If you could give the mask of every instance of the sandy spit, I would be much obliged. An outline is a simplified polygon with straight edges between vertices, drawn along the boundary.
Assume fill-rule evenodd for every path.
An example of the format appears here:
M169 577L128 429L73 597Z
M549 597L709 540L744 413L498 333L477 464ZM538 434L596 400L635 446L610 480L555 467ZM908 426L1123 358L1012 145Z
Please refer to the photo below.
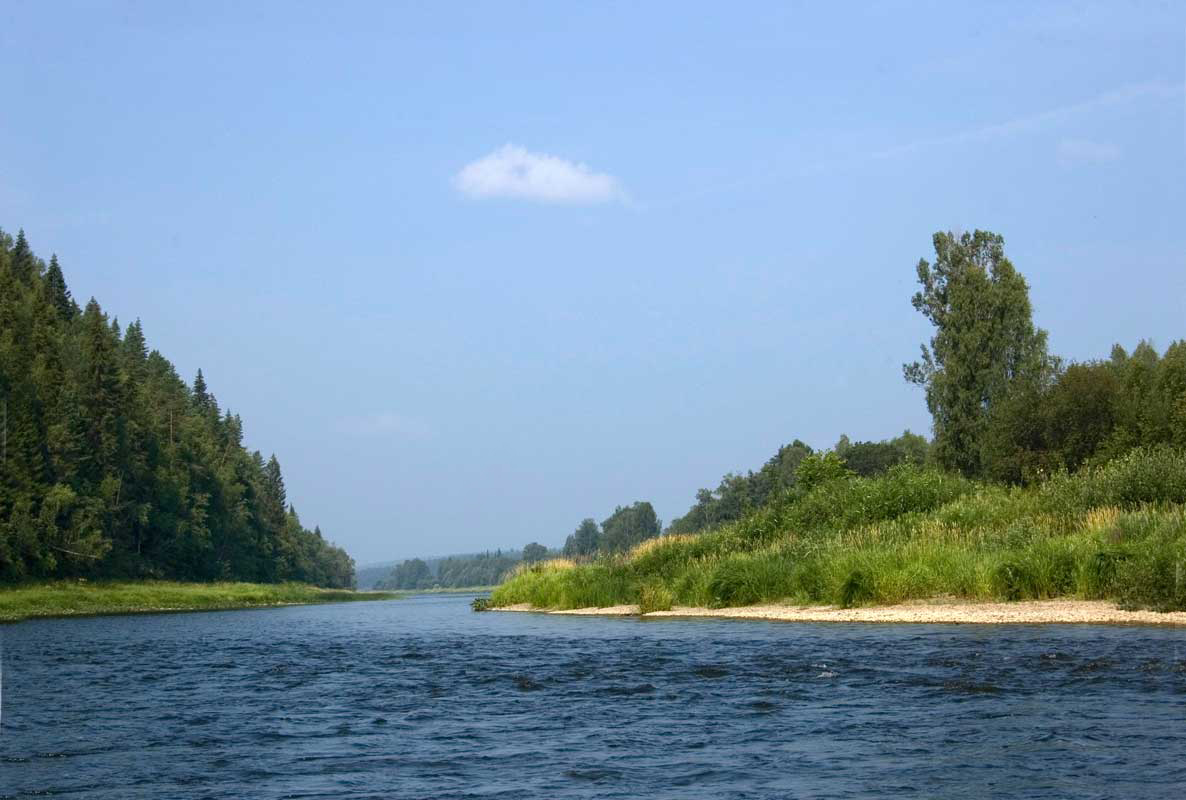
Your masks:
M899 605L845 609L827 606L764 605L713 609L689 607L676 607L668 611L649 612L645 617L698 617L777 620L796 622L975 624L1107 624L1186 625L1186 612L1125 611L1106 601L1051 600L1001 603L965 603L938 601L916 602ZM552 611L536 609L526 603L490 609L497 611L531 611L561 615L592 615L625 616L640 614L638 606L632 605Z

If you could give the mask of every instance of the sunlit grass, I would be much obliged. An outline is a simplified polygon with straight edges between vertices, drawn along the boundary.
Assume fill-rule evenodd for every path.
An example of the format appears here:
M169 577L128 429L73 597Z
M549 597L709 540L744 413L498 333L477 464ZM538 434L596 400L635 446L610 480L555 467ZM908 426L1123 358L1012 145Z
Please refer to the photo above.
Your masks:
M177 611L220 610L285 605L387 599L400 596L390 592L363 592L341 589L324 589L298 583L265 584L243 583L190 583L159 581L137 582L94 582L62 580L0 588L0 621L8 622L34 617Z
M677 605L716 607L774 602L847 606L894 603L940 597L982 601L1046 599L1060 597L1112 600L1128 607L1186 609L1186 455L1169 449L1138 451L1078 476L1059 476L1038 488L1024 489L979 484L925 470L900 468L881 478L843 480L817 487L804 497L787 496L740 521L701 535L658 538L636 547L629 555L578 565L547 562L517 571L492 593L493 605L528 603L544 609L637 604L650 611Z

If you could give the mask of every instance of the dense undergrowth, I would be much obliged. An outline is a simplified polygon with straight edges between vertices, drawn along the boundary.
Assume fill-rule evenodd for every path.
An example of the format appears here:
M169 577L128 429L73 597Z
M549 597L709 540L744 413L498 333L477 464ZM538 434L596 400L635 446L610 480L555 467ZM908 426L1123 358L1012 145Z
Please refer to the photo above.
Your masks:
M664 537L644 542L628 555L579 564L562 560L522 567L492 593L492 605L528 603L541 608L570 608L638 603L644 612L679 605L719 607L771 602L857 606L945 596L971 600L1019 600L1064 597L1113 600L1124 606L1163 610L1186 609L1186 453L1166 447L1139 449L1101 466L1072 475L1058 475L1036 487L1020 488L980 483L932 470L904 465L876 478L843 477L823 482L807 491L789 492L741 520L706 533Z

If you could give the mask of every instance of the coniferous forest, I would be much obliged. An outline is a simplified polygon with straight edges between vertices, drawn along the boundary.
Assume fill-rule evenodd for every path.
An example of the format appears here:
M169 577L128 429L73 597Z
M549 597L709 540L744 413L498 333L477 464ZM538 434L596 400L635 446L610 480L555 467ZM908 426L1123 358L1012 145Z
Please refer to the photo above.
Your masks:
M200 370L189 385L162 354L149 348L139 320L123 329L92 299L81 308L71 295L56 256L47 263L35 256L22 231L14 238L0 230L0 581L55 577L146 578L189 580L299 581L329 587L346 587L354 584L354 563L344 550L326 541L318 528L307 530L287 497L278 460L244 448L242 419L219 406Z

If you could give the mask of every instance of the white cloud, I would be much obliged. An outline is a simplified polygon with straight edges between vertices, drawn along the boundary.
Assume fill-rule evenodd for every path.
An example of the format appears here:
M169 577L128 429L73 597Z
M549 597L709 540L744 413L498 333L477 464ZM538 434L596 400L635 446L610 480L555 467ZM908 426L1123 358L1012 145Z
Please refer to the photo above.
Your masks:
M584 164L572 162L556 156L534 153L515 145L507 145L465 166L454 178L454 185L462 193L475 198L516 198L552 203L593 204L625 199L618 180L611 175L594 172Z
M424 438L432 433L425 421L390 412L381 412L374 414L344 418L338 421L337 429L348 434L366 436L380 435L413 438Z
M1056 152L1059 163L1068 166L1085 163L1103 163L1117 160L1121 155L1120 148L1113 144L1077 139L1063 139L1057 145Z

